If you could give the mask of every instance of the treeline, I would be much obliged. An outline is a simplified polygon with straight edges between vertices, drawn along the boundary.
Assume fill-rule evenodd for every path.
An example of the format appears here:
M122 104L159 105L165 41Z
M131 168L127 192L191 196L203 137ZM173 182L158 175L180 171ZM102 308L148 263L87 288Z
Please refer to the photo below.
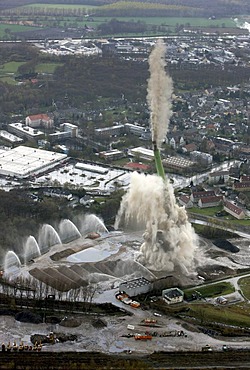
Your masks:
M53 8L44 6L45 7L38 7L28 6L30 7L20 8L7 9L3 12L5 15L18 17L19 16L35 16L33 17L41 16L51 16L72 17L82 17L86 15L88 11L88 13L93 13L95 9L90 9L88 6L88 9L83 7L79 8L61 8L57 7Z
M45 5L42 7L32 7L20 8L21 5L33 4L33 1L23 0L9 0L7 4L0 0L0 9L6 9L7 14L18 15L47 15L82 16L85 12L84 5L88 6L88 12L90 6L96 6L90 11L99 16L159 16L177 16L208 17L212 16L221 17L233 16L241 14L248 14L250 10L250 4L248 0L238 0L237 2L233 0L204 0L156 0L140 1L136 0L124 1L96 0L41 0L40 3ZM81 8L63 8L63 5L81 5ZM61 8L57 6L54 8L46 7L46 4L62 4Z
M6 192L0 189L0 257L9 249L16 251L20 250L23 240L29 236L36 234L39 230L39 225L46 223L53 223L63 218L68 217L64 212L61 206L61 201L57 201L46 198L40 202L34 202L27 194L27 193L21 190L13 190Z

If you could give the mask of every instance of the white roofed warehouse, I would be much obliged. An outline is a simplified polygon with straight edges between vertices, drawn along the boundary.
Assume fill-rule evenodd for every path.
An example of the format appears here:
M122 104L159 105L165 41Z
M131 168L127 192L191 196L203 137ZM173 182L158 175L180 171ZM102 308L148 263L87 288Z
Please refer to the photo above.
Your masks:
M135 279L119 284L119 290L120 292L124 292L131 297L146 293L152 290L152 284L150 281L143 277Z
M9 176L15 176L18 178L26 178L30 176L36 175L51 169L67 158L67 155L50 151L42 150L24 146L19 146L13 149L0 152L0 175Z

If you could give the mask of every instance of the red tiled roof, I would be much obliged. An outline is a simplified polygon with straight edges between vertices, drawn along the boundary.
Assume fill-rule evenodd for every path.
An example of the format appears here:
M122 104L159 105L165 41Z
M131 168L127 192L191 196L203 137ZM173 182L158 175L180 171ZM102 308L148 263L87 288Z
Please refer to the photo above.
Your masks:
M224 207L230 210L236 214L238 215L242 213L242 212L244 213L242 209L230 202L226 200L224 203Z
M181 195L179 199L180 200L184 203L186 204L190 201L190 197L186 195Z
M141 170L145 171L149 169L150 167L150 166L145 164L137 163L129 162L131 163L127 163L124 167L129 168L135 170Z
M46 121L50 120L50 117L46 114L38 114L36 115L32 115L28 116L31 121L42 120Z
M241 182L250 182L250 176L244 175L242 175L240 179Z
M206 197L210 197L215 196L215 192L213 191L200 191L198 192L199 191L195 192L192 193L193 197L197 199Z
M216 203L222 200L223 198L223 196L213 196L209 197L202 198L199 200L203 203Z
M238 182L233 184L234 189L243 189L250 188L250 181L248 182Z

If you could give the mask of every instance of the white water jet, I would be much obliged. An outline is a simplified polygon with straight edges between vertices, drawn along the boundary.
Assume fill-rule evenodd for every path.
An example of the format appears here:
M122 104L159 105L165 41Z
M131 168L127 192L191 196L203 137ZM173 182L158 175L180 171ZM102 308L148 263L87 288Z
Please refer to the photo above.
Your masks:
M72 221L68 219L65 219L61 221L59 225L59 232L60 238L63 242L67 242L81 237L81 233L80 232L76 226Z
M50 225L48 224L44 224L39 232L38 243L40 247L40 249L42 253L48 251L49 248L54 245L58 244L62 244L60 237L56 230Z
M25 264L27 264L29 260L34 258L40 256L41 254L40 248L35 238L33 238L35 237L30 235L27 239L24 246L24 256Z
M87 214L80 223L80 227L79 228L83 236L86 235L91 232L108 233L108 231L102 219L101 219L97 216L94 214Z
M193 270L194 260L194 254L198 244L198 240L194 231L188 220L186 212L184 208L177 205L172 186L166 178L165 182L161 177L154 175L147 175L134 173L131 177L131 183L128 191L125 195L122 200L121 206L116 219L115 226L117 228L121 225L136 227L146 229L144 235L144 242L141 246L138 261L151 270L172 272L177 266L188 271ZM149 58L150 77L148 83L148 94L147 98L151 113L151 125L153 141L157 143L157 147L160 148L167 132L171 115L171 109L172 81L165 71L165 47L161 39L156 45Z
M7 274L20 269L21 266L21 262L17 254L13 251L8 251L5 256L4 263L4 273Z

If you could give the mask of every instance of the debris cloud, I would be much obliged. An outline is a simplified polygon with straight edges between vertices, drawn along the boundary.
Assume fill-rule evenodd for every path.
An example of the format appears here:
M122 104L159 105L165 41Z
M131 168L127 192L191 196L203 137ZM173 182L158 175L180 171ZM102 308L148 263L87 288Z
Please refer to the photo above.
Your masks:
M177 267L181 268L184 273L192 272L194 265L194 255L198 244L198 240L194 231L187 218L186 209L177 205L173 188L168 179L164 179L159 176L134 173L131 177L131 183L128 191L122 199L121 206L116 219L115 227L123 226L147 230L143 233L144 241L140 248L140 253L137 260L151 270L158 271L174 271ZM149 58L149 63L150 77L148 81L148 95L147 99L151 113L151 119L152 141L155 142L158 148L162 145L166 135L171 115L171 98L173 86L171 78L166 74L165 67L165 47L162 41L158 41Z

